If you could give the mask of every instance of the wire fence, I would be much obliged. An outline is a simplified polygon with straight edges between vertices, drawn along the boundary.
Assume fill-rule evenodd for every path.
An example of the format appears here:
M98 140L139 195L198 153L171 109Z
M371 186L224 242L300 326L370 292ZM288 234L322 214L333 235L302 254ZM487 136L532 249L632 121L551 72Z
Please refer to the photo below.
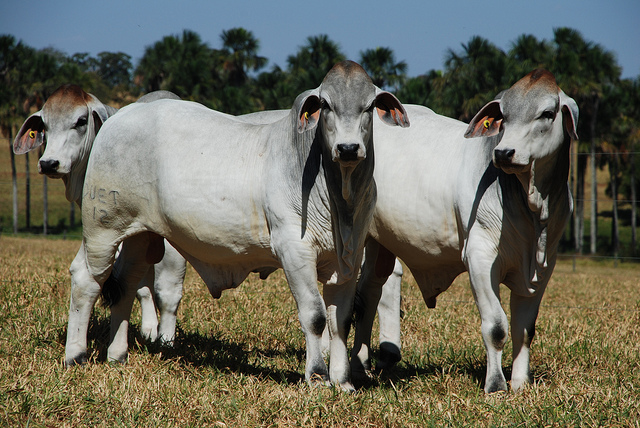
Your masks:
M19 235L51 235L64 239L80 240L82 238L81 229L80 210L68 202L64 194L64 185L61 180L48 179L38 174L37 167L38 154L34 152L31 157L15 156L18 181L18 225ZM575 270L577 260L588 259L595 261L608 261L617 266L618 263L640 263L640 256L635 256L637 248L630 248L630 235L631 211L629 206L633 201L625 198L616 200L619 210L620 228L628 230L621 239L624 250L617 254L607 249L612 245L606 235L611 226L608 224L603 228L599 226L597 254L590 254L588 241L583 246L583 253L578 254L571 249L568 241L572 240L574 231L568 225L565 234L565 246L558 259L572 259ZM0 150L0 233L13 234L13 211L12 207L13 183L8 165L8 150ZM614 202L611 198L596 198L599 219L611 216L610 208ZM574 198L574 204L580 202L584 203L585 220L589 221L590 213L589 205L594 200L588 196L578 199ZM619 156L640 155L640 152L628 152L598 153L597 156ZM608 185L609 174L603 170L597 170L602 177L598 180L600 187ZM29 213L27 215L27 203L26 199L27 175L29 178L30 194ZM44 189L46 185L48 205L47 215L44 212ZM590 153L574 153L572 155L574 162L577 157L591 156ZM585 224L585 240L589 238L589 227ZM585 195L590 195L590 188L585 188ZM8 147L8 140L0 138ZM24 163L28 158L28 166ZM599 195L603 194L601 188ZM44 220L47 216L46 225Z

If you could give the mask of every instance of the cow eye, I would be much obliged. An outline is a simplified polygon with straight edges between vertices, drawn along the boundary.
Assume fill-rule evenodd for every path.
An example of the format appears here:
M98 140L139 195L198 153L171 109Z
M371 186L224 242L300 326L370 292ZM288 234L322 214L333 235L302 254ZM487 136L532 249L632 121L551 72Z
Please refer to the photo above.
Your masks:
M331 107L328 102L324 99L321 99L321 108L326 111L328 112L331 111Z
M79 118L78 119L74 126L76 129L87 125L88 121L86 116L83 116Z
M540 116L541 119L546 119L553 120L555 117L555 111L551 110L545 110Z

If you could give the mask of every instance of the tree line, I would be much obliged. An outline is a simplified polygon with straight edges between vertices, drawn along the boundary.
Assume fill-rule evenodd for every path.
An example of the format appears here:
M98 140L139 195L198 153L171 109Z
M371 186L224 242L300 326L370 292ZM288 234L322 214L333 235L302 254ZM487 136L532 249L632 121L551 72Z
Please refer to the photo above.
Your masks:
M609 174L607 193L613 200L610 246L606 250L617 256L621 250L619 200L630 204L631 242L625 252L635 255L637 244L636 226L637 210L636 144L640 138L640 75L633 79L622 79L620 67L613 52L594 42L587 40L576 30L569 28L556 28L550 41L530 35L520 35L506 52L481 36L474 36L459 49L448 49L442 70L430 70L416 77L408 77L406 61L397 61L392 48L382 47L362 50L356 60L366 69L377 86L394 92L402 102L425 105L438 113L468 122L483 105L535 68L546 68L555 75L560 87L579 104L580 114L576 147L571 177L575 203L570 236L565 239L565 249L571 248L580 253L585 252L585 202L590 202L590 219L597 219L596 171L606 169ZM40 108L49 95L63 83L76 83L108 104L120 106L131 102L144 93L161 89L172 91L184 99L196 101L214 109L232 114L241 114L262 110L289 108L298 93L318 86L331 67L346 58L339 45L327 35L309 36L295 54L288 56L284 68L276 65L265 71L268 59L259 55L260 43L250 30L233 28L220 33L220 49L210 47L197 33L187 30L178 35L170 35L145 48L144 54L134 68L131 56L121 52L101 52L95 58L86 53L76 53L70 56L51 48L36 50L8 35L0 35L0 132L11 141L18 128L30 113ZM590 221L589 253L595 254L597 250L597 221ZM591 171L591 189L585 189L587 169ZM17 190L14 165L14 195Z

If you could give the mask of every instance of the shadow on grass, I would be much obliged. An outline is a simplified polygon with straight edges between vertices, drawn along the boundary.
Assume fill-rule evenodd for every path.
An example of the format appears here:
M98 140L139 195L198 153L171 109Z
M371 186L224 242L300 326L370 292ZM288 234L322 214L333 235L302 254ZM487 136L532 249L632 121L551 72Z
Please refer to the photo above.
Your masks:
M391 387L395 389L394 384L415 378L433 378L445 374L452 374L470 377L480 390L484 390L487 366L485 361L467 356L459 356L455 361L449 356L440 359L436 359L431 363L420 365L411 364L401 361L391 368L383 370L374 370L371 377L354 383L357 389L367 389L383 387ZM547 381L552 377L545 366L539 367L531 366L531 380L535 383ZM512 371L511 362L503 361L503 372L507 381L511 381Z
M148 343L140 336L138 326L134 325L130 329L128 338L130 351L157 355L164 361L175 361L184 366L203 367L213 368L225 373L248 375L270 380L276 383L286 385L304 382L304 369L298 371L270 367L262 361L287 361L291 364L304 367L305 353L304 348L265 349L256 344L239 343L195 332L187 332L177 327L177 337L173 347L164 346L157 343ZM394 387L396 383L417 378L431 378L452 373L470 377L480 390L484 388L486 371L486 361L469 355L467 356L444 356L426 364L416 365L402 361L391 368L379 371L375 370L370 378L354 380L354 385L358 391L383 387ZM107 350L109 343L110 321L109 317L92 315L88 332L89 354L89 363L104 363L107 359ZM543 381L549 378L549 372L543 367L532 367L532 378L534 382ZM58 330L58 342L64 345L66 341L66 326ZM503 365L504 374L508 381L511 377L511 367Z
M178 324L175 343L173 347L164 346L158 343L147 343L139 333L139 326L131 325L128 333L129 352L141 352L159 356L162 360L175 361L183 366L206 367L214 368L222 372L243 374L268 379L281 384L294 384L304 381L304 372L268 367L260 362L277 359L290 361L294 361L296 365L304 366L305 350L288 347L283 350L269 349L263 349L256 344L238 343L195 332L185 332ZM88 347L89 363L103 363L107 361L107 350L109 345L110 329L110 317L92 315L88 331ZM66 341L66 326L58 331L58 342L64 345Z

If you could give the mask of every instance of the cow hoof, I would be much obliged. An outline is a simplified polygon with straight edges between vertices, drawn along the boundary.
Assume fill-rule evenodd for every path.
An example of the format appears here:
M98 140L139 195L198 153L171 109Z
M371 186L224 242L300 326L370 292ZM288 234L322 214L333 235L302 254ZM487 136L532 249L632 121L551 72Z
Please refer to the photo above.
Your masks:
M124 364L127 362L128 353L126 351L124 354L114 355L108 355L107 360L109 363L113 363Z
M401 353L399 348L395 344L384 342L380 346L379 360L375 368L379 371L391 369L395 364L401 360Z
M86 364L88 360L86 352L85 353L81 353L79 354L75 357L66 358L65 361L65 367L72 367L78 365L82 365Z
M503 378L494 377L496 378L488 379L484 389L487 394L490 394L498 392L506 392L508 388L507 387L506 380Z
M362 362L359 358L355 357L351 360L350 366L352 379L358 381L364 381L371 378L370 364L369 360Z
M307 378L307 382L310 386L315 387L322 386L324 387L331 386L331 383L328 375L323 375L315 373L312 374L312 375Z
M355 388L351 382L343 382L339 384L340 389L344 392L349 393L355 393Z
M524 378L512 378L511 381L511 388L514 392L518 392L523 390L529 383L529 381L528 377Z

